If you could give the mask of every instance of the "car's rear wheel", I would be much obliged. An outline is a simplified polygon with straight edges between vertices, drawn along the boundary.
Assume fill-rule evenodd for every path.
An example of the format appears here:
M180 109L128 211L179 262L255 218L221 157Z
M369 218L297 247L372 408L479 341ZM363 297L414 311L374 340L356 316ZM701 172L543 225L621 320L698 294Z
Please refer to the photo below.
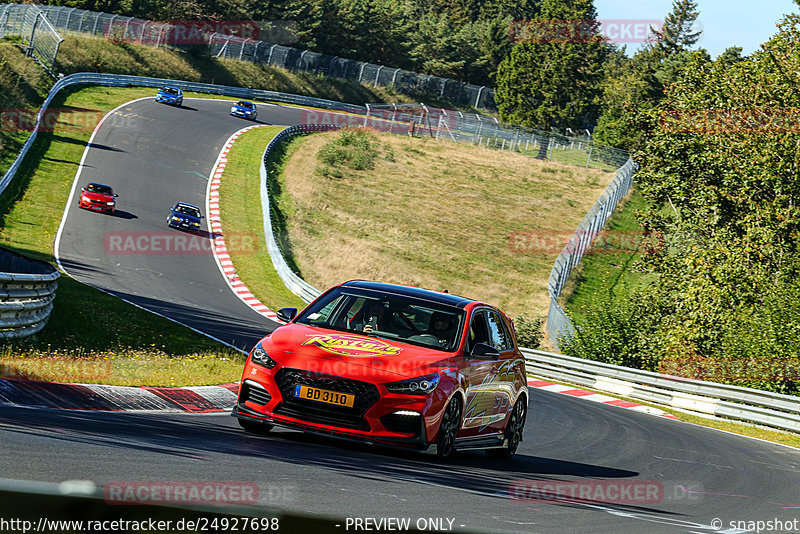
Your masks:
M444 412L437 437L437 456L442 459L450 456L455 451L455 441L461 422L461 404L459 398L453 397Z
M510 458L514 456L522 439L527 411L527 405L526 398L522 397L515 404L510 415L508 423L505 430L505 438L506 444L503 448L487 450L487 453L493 456L497 456L506 458Z
M237 419L239 424L245 431L256 434L265 434L269 432L274 426L272 424L254 421L239 419Z

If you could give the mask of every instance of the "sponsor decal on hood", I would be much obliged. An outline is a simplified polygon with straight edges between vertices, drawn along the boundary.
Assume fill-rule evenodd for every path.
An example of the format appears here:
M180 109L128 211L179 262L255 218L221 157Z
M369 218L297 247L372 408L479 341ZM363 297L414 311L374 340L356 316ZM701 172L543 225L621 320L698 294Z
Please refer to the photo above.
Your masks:
M400 353L402 349L379 340L365 339L359 336L352 335L332 334L312 334L306 336L309 338L302 342L301 345L311 345L316 346L327 352L343 356L371 357L393 355Z

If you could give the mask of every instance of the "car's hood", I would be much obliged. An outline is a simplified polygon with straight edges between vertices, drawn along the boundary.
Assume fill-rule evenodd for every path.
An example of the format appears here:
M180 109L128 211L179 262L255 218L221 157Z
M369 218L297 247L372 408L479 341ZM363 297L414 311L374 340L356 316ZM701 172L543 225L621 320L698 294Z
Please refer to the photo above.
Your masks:
M236 111L247 112L249 112L256 111L252 108L248 108L236 105L232 106L234 107Z
M113 201L114 199L113 195L103 194L94 192L86 191L82 191L82 195L94 201L99 201L104 202Z
M448 362L455 355L443 351L352 333L290 323L277 329L262 343L262 347L282 366L305 369L321 373L380 383L396 381L426 375L448 366Z
M158 92L158 96L169 98L177 98L181 95L177 95L160 91Z
M200 218L187 214L174 211L172 211L172 215L173 217L177 217L183 220L190 222L200 222Z

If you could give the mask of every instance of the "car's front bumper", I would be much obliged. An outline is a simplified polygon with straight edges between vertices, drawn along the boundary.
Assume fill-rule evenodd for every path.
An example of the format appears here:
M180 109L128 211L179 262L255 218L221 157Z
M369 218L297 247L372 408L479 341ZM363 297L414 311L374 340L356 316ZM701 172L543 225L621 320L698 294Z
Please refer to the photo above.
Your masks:
M382 436L378 437L365 434L356 434L343 429L333 429L329 427L324 427L308 422L273 416L267 416L252 409L242 404L237 404L233 409L231 415L239 419L300 430L310 433L368 445L379 445L424 451L429 449L433 445L424 439L425 434L424 421L421 417L421 427L417 436Z

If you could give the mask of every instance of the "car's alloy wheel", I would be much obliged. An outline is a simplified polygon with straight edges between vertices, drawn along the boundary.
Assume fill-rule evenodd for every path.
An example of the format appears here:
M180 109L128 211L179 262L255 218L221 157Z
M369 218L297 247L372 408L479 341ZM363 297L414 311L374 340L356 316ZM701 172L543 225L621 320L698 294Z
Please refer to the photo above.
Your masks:
M437 439L437 456L440 458L445 458L451 455L455 448L455 441L461 422L461 404L458 398L453 398L448 405L444 412Z
M501 449L493 449L487 450L489 454L510 458L514 455L522 439L526 417L527 407L524 397L517 401L511 413L505 432L506 446Z
M246 431L251 433L260 434L265 434L269 432L275 426L271 424L241 419L237 419L240 426Z

